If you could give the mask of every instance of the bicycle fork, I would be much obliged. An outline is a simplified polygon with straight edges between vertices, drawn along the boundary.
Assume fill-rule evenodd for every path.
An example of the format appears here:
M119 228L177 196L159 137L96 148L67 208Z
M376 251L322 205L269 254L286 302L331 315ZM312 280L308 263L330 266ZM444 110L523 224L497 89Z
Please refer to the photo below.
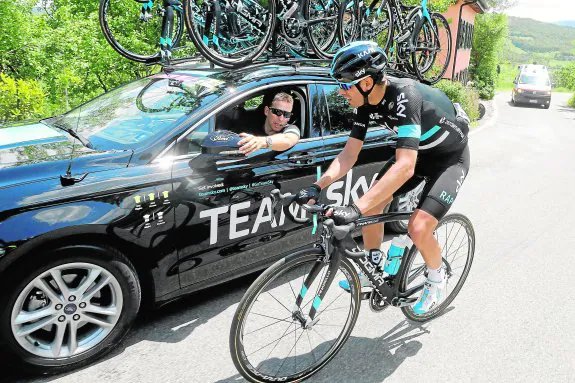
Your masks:
M172 39L174 19L174 10L182 15L183 11L181 5L183 4L178 0L163 0L164 10L164 15L162 23L162 31L160 39L160 43L161 61L168 61L171 59L173 44Z

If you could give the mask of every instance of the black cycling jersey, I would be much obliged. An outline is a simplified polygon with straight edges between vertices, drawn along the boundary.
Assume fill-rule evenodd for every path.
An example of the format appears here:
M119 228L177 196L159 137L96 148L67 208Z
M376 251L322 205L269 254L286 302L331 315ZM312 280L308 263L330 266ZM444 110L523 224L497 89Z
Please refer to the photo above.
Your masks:
M418 150L420 156L460 152L467 146L468 124L458 121L455 107L446 95L441 91L410 79L388 78L387 86L384 97L379 105L366 105L357 109L350 136L363 141L370 124L384 125L396 132L398 136L397 147Z

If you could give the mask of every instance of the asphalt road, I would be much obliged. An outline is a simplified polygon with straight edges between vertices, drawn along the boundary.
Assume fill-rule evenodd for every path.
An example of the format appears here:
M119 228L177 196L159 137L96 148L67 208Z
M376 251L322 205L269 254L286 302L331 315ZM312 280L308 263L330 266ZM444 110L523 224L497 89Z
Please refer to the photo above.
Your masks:
M358 322L349 340L333 361L309 381L314 382L540 382L575 382L575 337L572 333L575 326L575 306L571 300L575 292L575 235L575 210L572 206L575 168L575 110L566 108L567 94L555 94L550 110L528 107L512 107L507 93L496 96L494 116L473 132L470 142L472 168L452 210L468 215L474 225L477 243L474 263L466 285L446 313L430 323L418 324L406 321L400 310L390 309L375 315L364 302ZM139 382L242 382L229 356L228 337L231 320L238 302L254 277L249 277L196 295L161 310L141 316L126 340L110 356L85 369L66 375L42 379L25 379L20 382Z

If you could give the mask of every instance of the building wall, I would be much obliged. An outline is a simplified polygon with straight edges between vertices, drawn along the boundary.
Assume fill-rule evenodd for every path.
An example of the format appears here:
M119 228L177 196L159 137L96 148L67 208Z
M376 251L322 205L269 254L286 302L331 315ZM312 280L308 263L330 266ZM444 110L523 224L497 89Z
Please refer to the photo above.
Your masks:
M450 60L450 64L444 78L451 79L453 78L466 83L468 79L468 68L470 60L473 37L475 16L477 15L477 10L471 6L468 5L464 7L461 16L461 27L459 21L459 12L464 1L461 0L449 8L447 12L443 13L449 23L452 36L452 51ZM459 48L457 44L458 30L461 36ZM456 59L455 71L453 65Z

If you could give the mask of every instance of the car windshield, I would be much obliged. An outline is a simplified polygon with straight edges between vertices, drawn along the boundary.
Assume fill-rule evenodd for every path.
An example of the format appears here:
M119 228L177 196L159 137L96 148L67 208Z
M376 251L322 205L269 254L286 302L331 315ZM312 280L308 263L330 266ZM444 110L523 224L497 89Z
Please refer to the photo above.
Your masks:
M93 148L99 150L120 150L133 149L148 144L157 137L171 129L188 115L225 91L224 82L201 75L187 74L179 74L175 75L163 73L135 81L105 94L61 116L46 120L47 124L66 129L71 129L88 140Z
M550 86L550 82L548 77L547 76L539 75L535 75L523 74L520 76L519 83L522 84L535 85L546 86Z

